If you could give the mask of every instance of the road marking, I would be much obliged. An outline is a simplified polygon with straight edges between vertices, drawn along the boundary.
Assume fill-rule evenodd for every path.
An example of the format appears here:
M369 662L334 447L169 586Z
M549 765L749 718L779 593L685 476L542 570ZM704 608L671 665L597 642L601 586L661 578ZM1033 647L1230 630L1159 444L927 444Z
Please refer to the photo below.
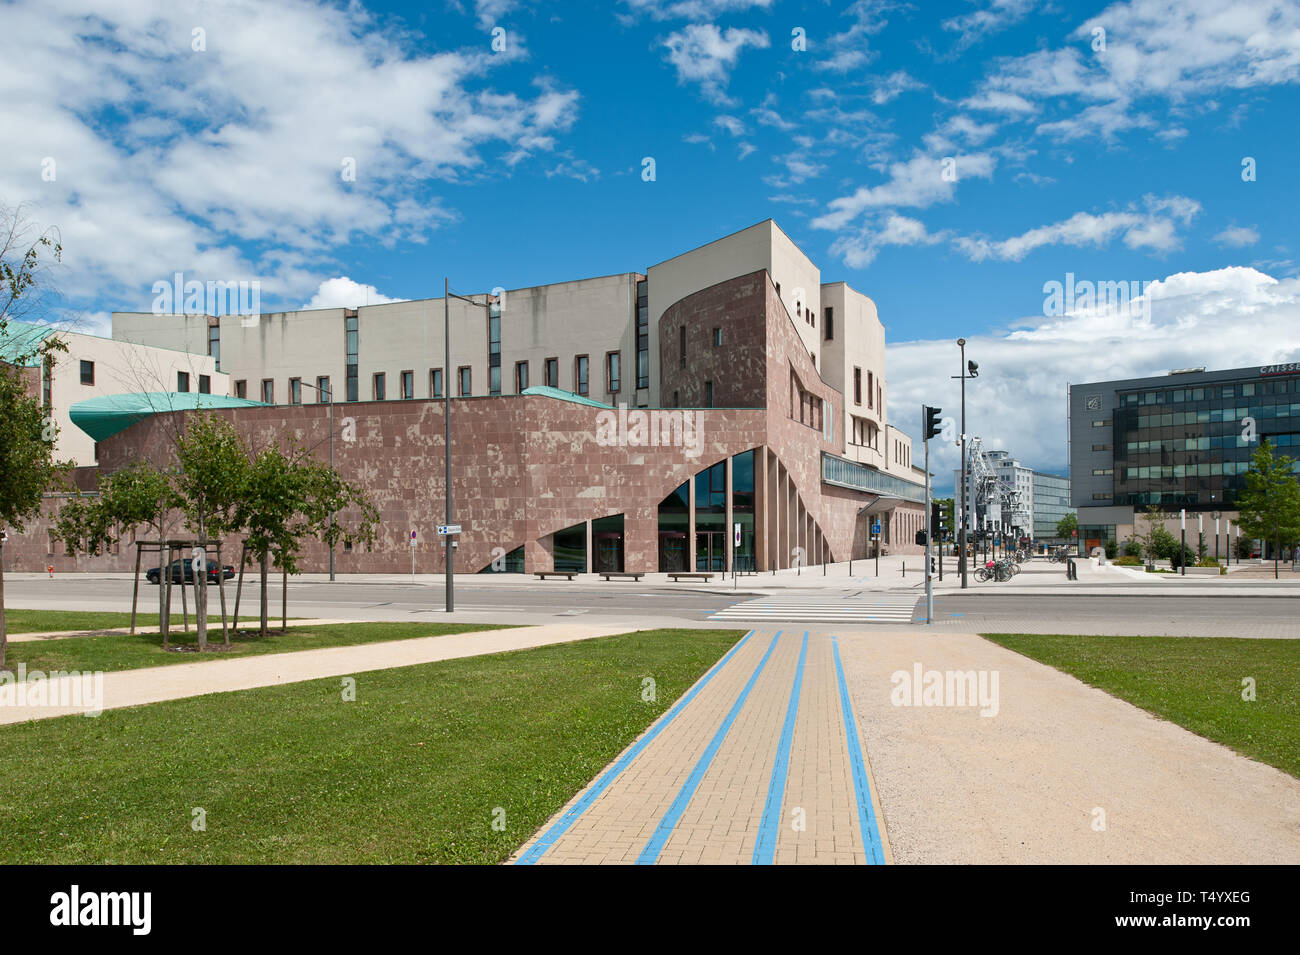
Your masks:
M788 773L790 753L798 710L809 640L809 632L805 631L803 638L785 719L779 740L766 801L753 853L752 865L770 865L774 861L779 825L781 820Z
M735 702L689 776L638 857L636 864L642 865L654 864L697 789L717 752L777 645L783 631L777 631L771 643Z
M885 864L884 851L876 821L867 773L838 647L837 637L832 636L832 647L839 689L841 707L849 751L855 795L858 809L860 832L869 864Z
M756 631L751 631L734 646L639 740L628 749L582 796L563 816L515 862L519 865L530 865L537 862L609 786L614 780L680 713L747 642Z

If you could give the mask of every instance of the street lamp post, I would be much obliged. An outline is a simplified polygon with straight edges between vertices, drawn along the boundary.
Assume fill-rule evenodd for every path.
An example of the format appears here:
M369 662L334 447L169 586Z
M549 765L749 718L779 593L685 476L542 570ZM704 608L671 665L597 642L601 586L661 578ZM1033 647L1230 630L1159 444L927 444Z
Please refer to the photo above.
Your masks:
M962 590L968 587L968 566L966 547L967 543L969 499L966 484L967 466L966 449L965 394L965 380L978 376L978 365L973 361L968 363L964 356L965 338L959 338L957 343L961 351L961 375L952 377L961 378L961 430L960 439L961 457L960 488L959 492L962 496L962 521L959 540L959 566Z
M449 319L449 300L454 297L468 304L491 309L491 302L482 303L450 291L449 278L445 278L444 283L444 424L446 505L446 524L453 525L452 467L450 418L451 414L451 374ZM445 612L454 612L454 552L455 536L449 533L444 536L445 560Z
M334 404L332 400L332 384L323 390L312 384L300 381L299 384L312 389L325 400L329 407L329 461L332 472L334 468ZM329 579L333 583L336 579L335 550L331 534L331 540L329 554ZM331 511L329 517L331 531L335 522L335 513Z

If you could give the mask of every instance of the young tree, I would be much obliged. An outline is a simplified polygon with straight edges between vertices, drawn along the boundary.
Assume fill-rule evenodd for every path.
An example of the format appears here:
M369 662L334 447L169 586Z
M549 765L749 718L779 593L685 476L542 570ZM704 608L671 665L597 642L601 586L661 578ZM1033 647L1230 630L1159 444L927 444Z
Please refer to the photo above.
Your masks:
M1146 532L1142 534L1134 533L1133 539L1137 541L1146 557L1148 565L1158 559L1169 559L1173 557L1177 542L1166 528L1164 523L1173 516L1156 505L1150 505L1142 517L1146 522Z
M29 232L20 211L0 208L0 534L22 529L28 519L39 513L42 498L63 466L54 461L54 441L59 431L37 396L29 394L23 370L32 363L42 368L53 361L55 352L66 351L66 344L53 334L34 345L19 344L9 337L9 319L19 313L19 303L30 302L32 289L37 285L42 252L47 252L57 261L61 256L61 247L51 233L44 233L28 244L25 237ZM0 543L0 670L5 666L7 627L4 611L3 547Z
M244 441L231 423L226 420L206 415L195 415L190 418L176 445L178 468L173 480L179 507L188 527L197 534L204 564L195 573L197 638L200 651L206 649L207 639L206 576L207 542L210 537L219 537L240 527L235 516L249 485L249 459Z
M372 543L379 510L363 490L343 480L334 469L296 448L287 454L274 444L259 451L252 460L247 473L247 481L232 520L246 532L249 550L258 558L260 570L260 630L265 637L268 627L268 576L271 559L285 573L297 573L302 544L306 538L317 538L333 548L341 541ZM340 512L357 512L360 518L352 527L330 518Z
M1073 513L1069 513L1058 521L1056 527L1057 537L1067 540L1072 539L1073 534L1078 528L1077 516Z
M167 531L173 520L173 512L181 503L172 482L175 476L144 460L101 478L98 494L93 496L80 495L62 504L56 524L56 536L64 542L69 552L75 555L83 546L90 555L98 554L129 531L141 526L156 530L160 542L166 539ZM165 581L169 579L165 550L160 547L158 557L159 581L159 624L164 646L168 637L168 623L165 610Z
M1240 514L1238 522L1245 536L1272 542L1274 550L1275 578L1279 575L1279 562L1282 546L1294 544L1300 536L1300 486L1295 475L1294 460L1287 455L1275 455L1268 440L1264 439L1252 457L1250 470L1246 474L1246 489L1238 498L1237 503Z

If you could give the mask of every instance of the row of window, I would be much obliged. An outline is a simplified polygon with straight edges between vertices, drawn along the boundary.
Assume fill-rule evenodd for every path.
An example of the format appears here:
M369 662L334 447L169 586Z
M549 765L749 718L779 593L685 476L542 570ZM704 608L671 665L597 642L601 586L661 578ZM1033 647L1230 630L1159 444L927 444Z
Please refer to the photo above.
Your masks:
M621 367L621 353L616 351L606 354L605 379L607 392L616 393L622 390ZM574 360L574 391L580 395L588 395L590 390L589 373L589 355L579 355ZM408 400L415 399L415 374L413 370L400 371L397 399ZM472 365L458 367L458 395L465 398L473 395ZM521 393L530 386L529 361L520 361L515 364L515 393ZM372 375L371 400L388 400L386 372L377 372ZM429 370L429 398L444 398L443 368ZM545 363L545 385L559 389L559 358L546 358ZM347 401L358 401L356 364L349 362L347 369ZM330 380L327 375L316 378L315 392L317 402L326 402L331 396ZM289 378L288 404L301 404L303 383L301 378ZM275 404L275 383L273 379L262 379L260 401L269 404ZM500 395L500 364L490 368L489 389L492 395ZM234 382L235 396L248 398L247 380L241 379Z
M1125 393L1120 395L1120 404L1124 406L1180 403L1187 401L1214 400L1228 398L1294 393L1300 390L1300 379L1282 379L1274 381L1250 382L1194 388Z
M1300 402L1288 403L1244 406L1196 411L1143 415L1135 416L1136 428L1161 427L1200 423L1238 423L1248 416L1256 419L1300 416Z
M95 361L81 359L79 363L79 375L81 384L91 386L95 385ZM191 376L189 372L177 371L176 392L187 393L191 391ZM204 374L198 376L198 392L204 394L211 394L211 376ZM49 389L47 385L46 389L47 397Z
M866 387L867 407L871 409L882 404L881 397L881 388L875 381L873 372L868 371ZM859 406L863 404L862 397L863 390L862 369L855 366L853 378L854 398L854 403Z

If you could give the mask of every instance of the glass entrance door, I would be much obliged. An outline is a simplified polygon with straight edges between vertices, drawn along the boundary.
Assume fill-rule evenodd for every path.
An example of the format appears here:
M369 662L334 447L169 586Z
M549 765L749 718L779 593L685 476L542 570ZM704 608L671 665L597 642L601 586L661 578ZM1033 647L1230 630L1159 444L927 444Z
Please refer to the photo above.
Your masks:
M696 531L696 562L698 571L725 572L725 544L723 532L719 531Z

